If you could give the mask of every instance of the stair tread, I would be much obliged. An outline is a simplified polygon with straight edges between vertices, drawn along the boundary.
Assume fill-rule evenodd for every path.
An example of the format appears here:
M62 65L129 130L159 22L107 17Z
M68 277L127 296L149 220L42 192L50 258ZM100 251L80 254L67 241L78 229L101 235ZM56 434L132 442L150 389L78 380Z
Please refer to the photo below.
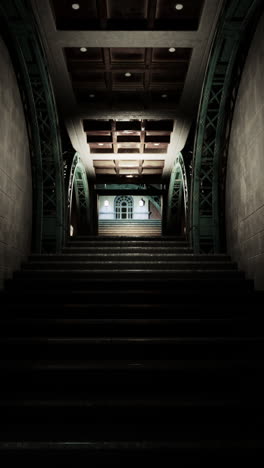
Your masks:
M104 236L80 236L69 240L62 253L29 256L28 262L7 281L7 288L0 296L4 305L0 320L0 342L2 354L0 369L2 380L0 404L2 417L0 425L0 455L18 457L35 456L38 464L44 453L44 464L55 454L60 462L74 456L86 457L96 467L99 455L105 461L120 459L122 466L127 466L126 458L131 454L139 457L128 462L161 455L162 461L173 456L194 457L195 466L200 455L220 456L245 455L251 458L264 449L262 420L264 407L262 378L264 366L262 351L264 343L263 319L261 312L264 295L254 291L252 283L226 253L196 255L183 237Z

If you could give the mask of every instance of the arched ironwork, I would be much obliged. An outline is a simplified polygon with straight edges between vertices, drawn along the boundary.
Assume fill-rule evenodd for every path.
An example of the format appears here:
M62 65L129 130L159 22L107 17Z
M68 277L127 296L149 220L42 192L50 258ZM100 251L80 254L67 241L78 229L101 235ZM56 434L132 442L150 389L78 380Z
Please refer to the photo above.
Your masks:
M250 43L250 39L260 13L263 9L263 0L231 0L226 2L215 39L208 67L200 104L194 150L192 193L192 202L191 225L193 247L195 252L221 252L224 248L224 210L225 170L231 124L236 95L245 57Z
M48 251L60 251L64 243L65 225L65 206L63 164L58 120L55 101L46 58L29 1L13 0L1 0L0 5L0 19L1 29L12 59L18 80L27 123L32 165L33 193L33 233L32 237L33 251L37 252Z
M115 198L114 202L115 210L115 218L118 219L132 219L133 217L133 197L131 196L124 195L120 195Z
M160 195L151 195L147 196L147 197L155 207L157 209L160 214L161 212L161 200Z
M87 175L84 166L78 153L76 153L73 158L70 171L68 189L67 205L68 221L67 223L68 227L67 232L70 233L70 225L72 210L73 190L75 193L78 224L83 232L90 233L91 222L90 215L90 205L89 188L88 184Z
M166 229L168 233L174 233L180 230L181 223L182 209L182 203L184 206L184 211L185 217L186 229L187 231L188 217L188 209L189 203L188 190L188 186L185 166L182 154L179 153L174 163L170 179L168 194L167 221L167 227Z

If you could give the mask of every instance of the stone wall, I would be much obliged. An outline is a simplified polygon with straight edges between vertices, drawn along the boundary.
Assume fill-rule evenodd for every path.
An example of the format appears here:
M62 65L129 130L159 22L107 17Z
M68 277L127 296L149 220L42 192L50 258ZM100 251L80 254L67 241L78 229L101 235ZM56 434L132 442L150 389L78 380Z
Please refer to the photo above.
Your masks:
M0 37L0 107L1 111L0 128L0 288L4 287L4 279L11 276L13 271L17 269L30 252L32 223L32 188L31 167L28 138L23 108L16 78L7 48Z
M240 268L246 272L248 278L254 279L256 289L264 289L264 87L263 83L264 77L264 16L262 16L253 39L242 76L237 98L232 126L228 160L226 194L226 222L228 250L233 259L237 261Z

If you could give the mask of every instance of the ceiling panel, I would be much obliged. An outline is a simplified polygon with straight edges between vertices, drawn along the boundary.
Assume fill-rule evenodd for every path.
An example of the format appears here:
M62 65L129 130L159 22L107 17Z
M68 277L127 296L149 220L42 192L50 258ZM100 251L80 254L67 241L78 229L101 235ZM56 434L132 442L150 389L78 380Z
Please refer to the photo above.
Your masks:
M179 102L183 89L193 49L187 48L172 48L173 52L169 52L169 48L94 48L84 47L82 48L65 48L64 52L70 77L77 101L90 103L88 104L96 107L102 103L110 109L117 107L121 108L128 104L137 109L148 109L156 106L163 107L175 107Z
M110 175L122 176L126 176L141 177L142 175L146 175L150 176L153 175L157 176L161 176L163 171L164 165L164 160L118 160L94 160L93 163L96 175L100 177Z
M175 0L81 0L74 2L67 0L52 0L51 4L54 14L57 29L62 30L170 30L197 30L203 8L204 0L182 0L180 3Z
M90 148L90 153L111 152L116 154L126 152L140 153L149 152L158 152L165 153L171 140L171 133L173 130L173 120L124 120L120 121L110 120L89 120L87 119L83 121L83 129L86 134L86 141ZM134 161L126 161L119 163L124 166L139 164Z

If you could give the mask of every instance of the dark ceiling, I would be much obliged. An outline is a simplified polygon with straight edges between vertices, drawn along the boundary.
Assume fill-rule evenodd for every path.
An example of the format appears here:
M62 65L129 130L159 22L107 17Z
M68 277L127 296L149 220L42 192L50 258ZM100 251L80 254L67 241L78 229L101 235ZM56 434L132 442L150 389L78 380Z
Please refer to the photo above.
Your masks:
M74 9L72 1L52 0L52 4L56 22L57 29L62 30L136 30L172 30L176 31L189 30L197 30L199 26L204 0L185 0L181 3L167 0L78 0L79 8ZM177 3L179 9L174 7ZM184 8L180 8L183 3Z
M153 179L157 183L167 183L177 153L184 148L192 122L196 114L209 52L223 0L31 0L47 53L59 111L65 123L72 146L82 156L90 180L100 179L100 183L110 179L115 183L125 177L141 181Z
M83 47L79 48L66 48L65 52L67 64L75 94L78 101L87 101L90 105L101 106L113 108L121 106L129 101L131 106L142 109L175 107L180 100L192 52L191 48L107 48L96 48Z

